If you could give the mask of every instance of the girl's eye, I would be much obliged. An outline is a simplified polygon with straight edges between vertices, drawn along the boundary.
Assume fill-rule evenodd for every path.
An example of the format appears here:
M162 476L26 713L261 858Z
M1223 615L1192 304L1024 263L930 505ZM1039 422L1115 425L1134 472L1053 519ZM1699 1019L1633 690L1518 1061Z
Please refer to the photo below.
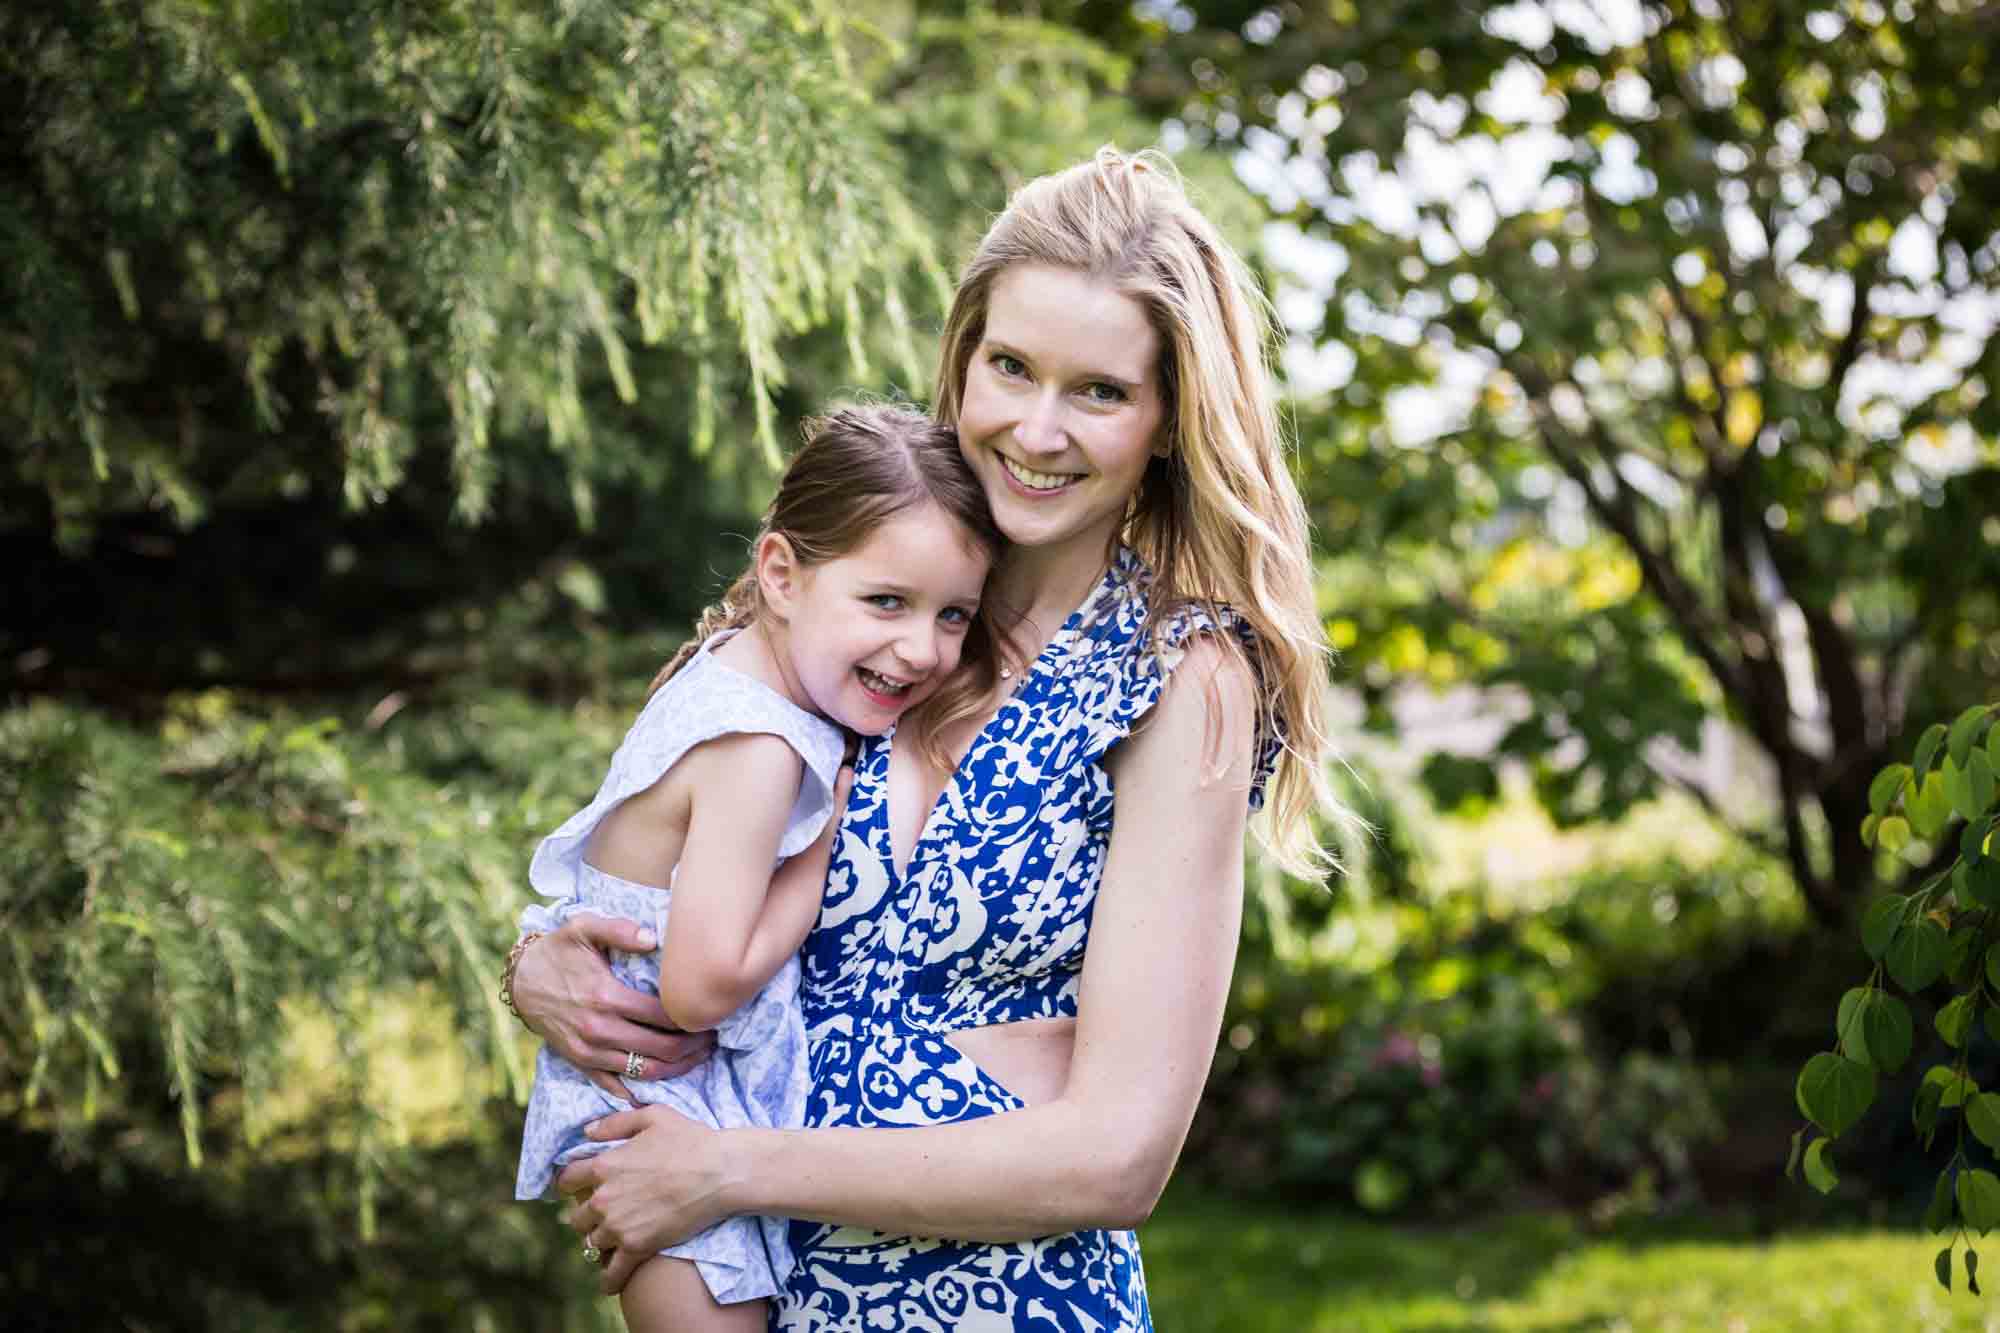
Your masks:
M892 611L901 610L903 603L903 599L895 594L875 594L864 597L865 601L877 609L885 611Z
M1025 374L1026 369L1025 364L1016 357L1003 353L997 353L991 359L992 366L1001 374L1008 377L1017 377Z
M940 617L955 628L965 628L971 624L975 613L974 609L961 607L949 607L940 612Z
M1104 382L1093 382L1085 386L1085 395L1091 402L1102 405L1108 405L1124 402L1127 398L1126 392L1118 386Z

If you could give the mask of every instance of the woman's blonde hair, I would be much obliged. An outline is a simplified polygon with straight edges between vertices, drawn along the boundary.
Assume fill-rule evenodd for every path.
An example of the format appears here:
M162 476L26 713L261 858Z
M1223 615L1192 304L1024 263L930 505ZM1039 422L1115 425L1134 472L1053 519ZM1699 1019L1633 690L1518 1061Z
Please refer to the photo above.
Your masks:
M995 524L982 487L960 451L956 431L913 408L876 404L839 407L804 424L804 442L789 462L752 543L753 551L768 533L785 537L801 566L808 568L842 557L860 547L881 524L901 511L935 503L990 559L997 559L1008 543ZM943 728L975 711L997 682L1000 636L992 611L983 603L967 632L957 670L911 716L915 736L926 757L947 771L953 766L937 737ZM717 603L704 610L691 637L653 679L647 697L660 688L717 632L753 625L766 611L753 560Z
M1160 338L1166 451L1153 459L1131 503L1121 536L1151 568L1154 579L1148 632L1185 607L1232 608L1256 633L1250 664L1260 682L1259 733L1281 736L1284 750L1266 796L1270 822L1258 835L1277 864L1298 875L1322 874L1334 862L1311 818L1316 808L1340 817L1326 771L1333 752L1326 717L1327 649L1317 611L1308 524L1302 499L1287 467L1267 358L1276 338L1269 305L1243 263L1188 197L1173 163L1154 151L1128 155L1107 146L1092 159L1023 186L991 226L962 274L943 336L935 412L941 422L957 423L970 362L984 335L990 293L997 275L1020 263L1069 269L1109 284L1142 305ZM1234 635L1222 635L1228 651L1244 652Z

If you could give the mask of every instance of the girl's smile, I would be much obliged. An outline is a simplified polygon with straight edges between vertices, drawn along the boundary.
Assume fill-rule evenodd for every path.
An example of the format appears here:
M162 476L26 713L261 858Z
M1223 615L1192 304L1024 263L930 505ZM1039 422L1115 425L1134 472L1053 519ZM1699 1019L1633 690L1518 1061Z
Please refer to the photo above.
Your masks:
M779 672L793 701L860 734L879 734L931 694L958 666L966 635L978 610L990 559L958 522L928 502L901 511L884 520L858 548L820 564L802 567L788 548L774 555L766 593L780 623L769 636Z

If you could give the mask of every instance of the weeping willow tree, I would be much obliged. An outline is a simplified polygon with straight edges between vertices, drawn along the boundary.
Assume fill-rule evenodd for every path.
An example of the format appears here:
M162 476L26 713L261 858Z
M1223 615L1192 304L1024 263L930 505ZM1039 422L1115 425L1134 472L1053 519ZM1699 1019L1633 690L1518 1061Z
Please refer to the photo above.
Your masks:
M717 529L746 527L793 419L843 387L923 395L952 259L1013 182L1111 140L1143 142L1114 92L1118 62L1070 32L985 9L689 0L521 4L106 1L8 6L0 18L0 541L11 583L0 626L0 1127L0 1283L13 1305L75 1327L594 1327L603 1319L551 1215L509 1206L512 1120L526 1053L492 992L532 841L586 795L675 618L739 558Z

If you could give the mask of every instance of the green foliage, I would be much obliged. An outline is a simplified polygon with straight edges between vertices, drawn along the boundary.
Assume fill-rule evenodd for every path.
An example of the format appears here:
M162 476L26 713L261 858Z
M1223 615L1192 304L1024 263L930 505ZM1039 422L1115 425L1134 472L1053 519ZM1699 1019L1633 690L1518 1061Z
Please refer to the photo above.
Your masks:
M1311 893L1259 899L1246 927L1225 1034L1182 1169L1239 1191L1269 1191L1388 1213L1452 1217L1532 1191L1580 1205L1618 1198L1640 1207L1691 1193L1694 1154L1720 1135L1721 1119L1707 1073L1687 1059L1685 1032L1608 1033L1602 1019L1623 1013L1625 998L1605 1004L1626 977L1659 978L1669 993L1680 987L1673 973L1693 960L1719 965L1747 941L1789 928L1750 898L1740 866L1727 862L1704 874L1669 865L1646 871L1611 870L1564 887L1556 905L1511 915L1494 912L1469 893L1443 896L1408 890L1343 901L1304 933L1271 925L1296 903L1303 914L1325 910ZM1667 901L1680 918L1675 932L1661 932L1658 913ZM1656 1024L1661 1004L1634 998Z
M1496 687L1525 704L1496 756L1530 766L1538 795L1559 822L1613 816L1684 781L1661 740L1691 748L1704 719L1723 717L1752 739L1774 771L1769 805L1704 791L1716 814L1783 856L1818 922L1841 927L1876 889L1877 860L1859 837L1871 775L1906 743L1906 722L1991 691L2000 658L2000 341L1986 315L2000 289L2000 162L1993 153L2000 79L1982 6L1671 1L1623 8L1386 0L1382 3L1173 10L1083 19L1138 56L1131 87L1193 144L1230 149L1271 210L1307 490L1337 574L1328 628L1350 671L1376 699L1406 681ZM1896 817L1939 817L1976 777Z
M189 526L223 500L334 483L353 505L381 502L429 451L447 459L462 514L486 513L506 454L553 449L586 513L607 465L595 456L584 390L593 358L618 402L633 403L643 387L632 346L674 344L697 369L675 411L690 414L699 453L739 402L774 455L780 336L859 313L911 346L904 283L943 272L864 88L846 75L845 27L823 8L706 2L493 9L449 1L383 9L268 0L251 6L122 5L11 9L0 36L11 104L6 128L16 185L0 215L0 244L9 253L8 372L0 378L0 419L23 444L7 480L42 492L77 544L103 509L158 505ZM747 393L723 389L742 366Z
M1141 1233L1154 1318L1160 1326L1197 1333L1584 1333L1624 1327L1640 1333L1743 1328L1775 1333L1984 1333L1991 1317L1983 1303L1948 1297L1931 1284L1932 1242L1875 1231L1766 1233L1752 1218L1727 1215L1622 1220L1606 1233L1544 1211L1455 1219L1448 1225L1392 1225L1327 1209L1216 1196L1177 1183Z
M1999 704L1965 709L1949 727L1931 726L1919 739L1912 765L1887 764L1871 782L1868 826L1862 835L1883 855L1927 864L1925 881L1913 894L1889 894L1870 906L1859 925L1863 949L1874 965L1864 984L1843 995L1835 1022L1836 1049L1812 1055L1797 1081L1798 1108L1821 1133L1806 1149L1805 1174L1812 1186L1828 1193L1838 1184L1826 1162L1830 1144L1858 1122L1877 1096L1876 1073L1893 1074L1910 1053L1912 1024L1905 1004L1882 989L1883 975L1914 995L1945 983L1952 995L1935 1010L1934 1027L1954 1059L1928 1069L1914 1092L1911 1118L1928 1149L1948 1111L1958 1111L1953 1151L1937 1181L1924 1225L1940 1233L1959 1223L1953 1242L1937 1258L1937 1279L1949 1289L1952 1247L1969 1229L1983 1235L2000 1223L2000 1179L1969 1157L1966 1133L1990 1150L2000 1149L2000 1095L1980 1089L1971 1071L1971 1055L1981 1032L2000 1040L2000 897L1991 887L2000 852L1992 839L1996 813L1990 754L2000 745ZM1967 1247L1967 1286L1976 1292L1976 1255ZM1948 805L1936 806L1932 783L1950 792Z
M32 1304L73 1311L79 1326L95 1326L158 1295L171 1327L257 1327L256 1310L284 1309L290 1327L458 1327L471 1309L507 1328L546 1327L588 1291L548 1277L571 1247L552 1215L522 1206L491 1216L510 1176L530 1047L494 995L497 965L526 892L520 869L531 841L587 795L622 722L623 709L554 709L503 693L469 691L366 721L363 706L307 714L219 693L180 697L155 724L121 723L81 708L44 702L0 715L0 912L9 927L0 966L0 1164L10 1198L61 1197L62 1205L21 1215L161 1228L157 1262L79 1290L62 1250L96 1242L38 1222L6 1240L0 1279ZM283 1252L249 1268L213 1262L217 1241L262 1251L266 1237ZM405 1301L428 1313L388 1318Z

